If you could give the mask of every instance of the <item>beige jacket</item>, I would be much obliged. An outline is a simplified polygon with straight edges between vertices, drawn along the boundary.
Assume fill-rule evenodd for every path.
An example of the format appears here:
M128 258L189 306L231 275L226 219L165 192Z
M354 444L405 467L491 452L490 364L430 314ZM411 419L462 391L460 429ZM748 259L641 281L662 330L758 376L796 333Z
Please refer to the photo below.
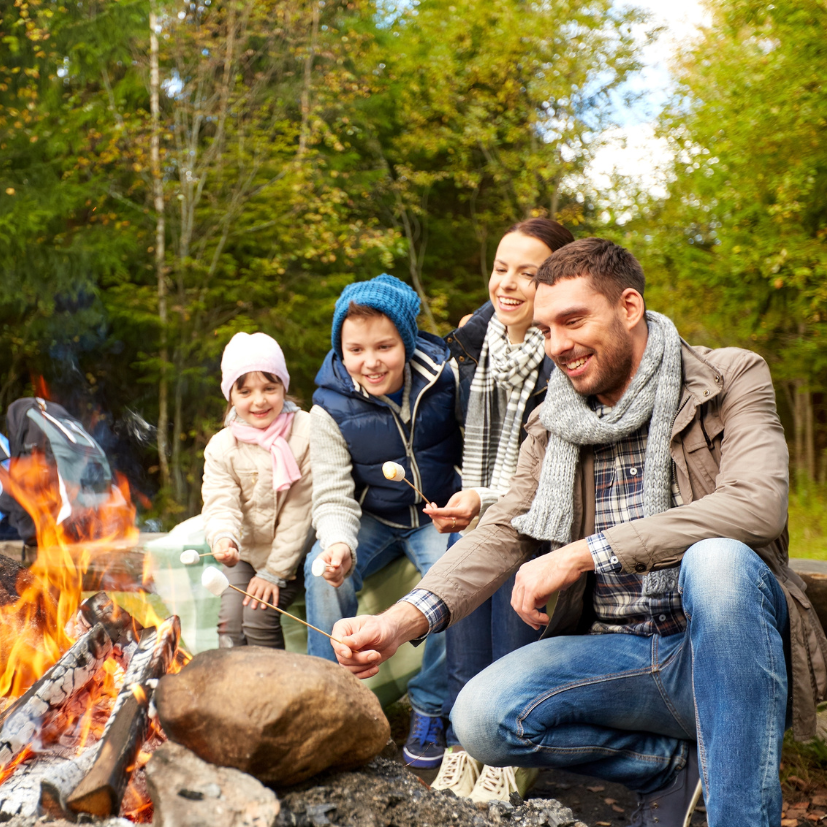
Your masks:
M671 452L684 505L656 515L617 525L604 532L626 572L644 572L676 565L688 547L703 539L727 537L747 544L759 554L780 582L789 606L792 655L793 730L797 739L813 737L816 723L815 707L827 694L827 639L805 593L805 583L788 567L788 449L777 413L769 369L760 357L747 350L695 348L682 346L683 389L672 433ZM466 616L500 586L537 549L537 540L519 533L510 525L513 518L528 511L538 484L548 436L535 411L526 426L528 432L511 489L499 503L490 508L476 530L450 549L430 570L419 586L439 596L449 607L452 624ZM576 584L552 598L550 622L543 636L585 632L584 606L591 605L591 578L585 574ZM595 498L592 450L583 448L575 481L573 539L585 538L594 532Z
M288 441L302 476L290 488L280 492L274 492L271 454L258 445L238 442L229 428L224 428L211 439L205 451L205 464L202 491L206 539L210 547L223 536L234 538L239 547L241 559L249 563L262 577L276 583L294 579L310 529L312 484L309 443L310 415L303 411L296 411Z

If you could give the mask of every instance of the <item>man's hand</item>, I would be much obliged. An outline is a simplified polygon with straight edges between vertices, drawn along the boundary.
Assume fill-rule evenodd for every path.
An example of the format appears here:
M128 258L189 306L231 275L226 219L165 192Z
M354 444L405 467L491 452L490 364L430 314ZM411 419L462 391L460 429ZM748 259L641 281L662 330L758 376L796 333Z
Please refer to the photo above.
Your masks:
M368 615L340 620L333 627L332 636L342 643L331 641L338 662L362 680L371 677L379 671L380 664L391 657L402 643L418 638L427 633L429 628L425 616L411 604L403 602L394 605L381 615L373 616Z
M326 566L323 576L331 585L337 588L342 585L344 578L351 568L352 562L352 556L351 551L348 545L344 543L334 543L321 553L318 559L325 560Z
M249 583L246 591L261 601L266 601L274 605L278 605L279 593L279 587L265 579L255 576ZM243 606L246 606L252 602L251 607L254 611L257 607L263 609L267 608L263 602L259 604L256 600L246 595L243 601Z
M550 621L548 615L542 611L553 594L575 583L583 573L594 569L594 562L587 542L584 538L522 565L517 573L511 601L511 605L521 618L534 629L539 629Z
M440 508L430 505L424 508L423 512L431 517L439 533L448 533L461 531L466 528L481 511L481 502L479 494L471 489L455 493L444 507Z
M214 558L219 562L229 567L234 567L238 562L240 558L239 551L234 541L226 537L219 539L212 550Z

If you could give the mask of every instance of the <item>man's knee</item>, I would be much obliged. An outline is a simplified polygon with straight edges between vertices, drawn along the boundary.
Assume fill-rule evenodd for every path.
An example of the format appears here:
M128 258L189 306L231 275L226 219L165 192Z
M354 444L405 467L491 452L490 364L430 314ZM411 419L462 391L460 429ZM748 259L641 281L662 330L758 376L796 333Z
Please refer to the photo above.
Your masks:
M480 679L485 675L483 671L468 683L459 694L451 712L451 721L459 742L468 753L477 760L490 765L499 765L503 760L505 741L503 734L504 722L498 704L489 687L482 687Z
M735 540L722 538L715 538L696 543L687 550L682 561L679 583L685 607L690 615L702 611L712 619L719 618L723 623L732 619L733 614L746 604L755 600L757 590L761 588L762 581L769 573L767 566L750 547Z

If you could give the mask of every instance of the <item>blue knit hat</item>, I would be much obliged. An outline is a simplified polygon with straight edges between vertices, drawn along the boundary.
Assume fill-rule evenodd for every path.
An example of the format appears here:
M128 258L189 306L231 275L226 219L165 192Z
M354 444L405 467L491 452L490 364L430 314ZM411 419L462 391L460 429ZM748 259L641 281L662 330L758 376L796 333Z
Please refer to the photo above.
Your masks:
M420 308L420 299L412 288L397 278L385 273L368 281L350 284L343 291L335 304L331 336L332 347L339 357L343 358L341 342L341 329L351 302L376 309L390 318L399 333L405 348L406 361L410 360L416 347L417 327L416 319Z

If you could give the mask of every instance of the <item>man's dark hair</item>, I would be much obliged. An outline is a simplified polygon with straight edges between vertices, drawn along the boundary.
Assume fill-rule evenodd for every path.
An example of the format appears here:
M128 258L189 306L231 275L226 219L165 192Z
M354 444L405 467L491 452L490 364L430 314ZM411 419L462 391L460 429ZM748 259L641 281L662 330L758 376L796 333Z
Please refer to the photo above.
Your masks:
M624 290L632 288L644 296L645 278L641 265L628 250L608 240L599 238L583 238L575 241L554 252L539 268L534 278L534 284L552 286L560 280L588 276L595 290L604 295L613 303L618 301Z

